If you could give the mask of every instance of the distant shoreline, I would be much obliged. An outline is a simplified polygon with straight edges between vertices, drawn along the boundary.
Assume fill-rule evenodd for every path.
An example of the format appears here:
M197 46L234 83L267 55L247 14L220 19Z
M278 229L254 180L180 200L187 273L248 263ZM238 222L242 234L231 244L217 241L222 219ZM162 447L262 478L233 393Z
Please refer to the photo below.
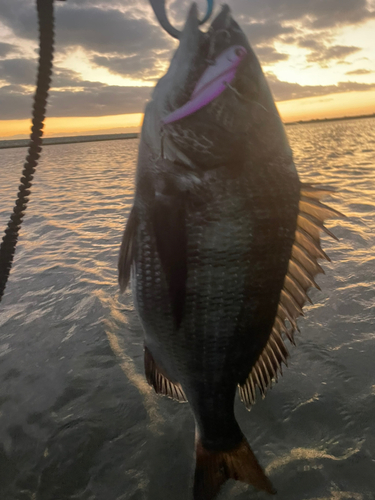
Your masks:
M310 120L303 121L303 120L291 122L284 123L284 125L308 124L315 123L322 123L329 122L342 121L353 120L371 118L375 118L375 113L367 115L347 116L335 118L314 119Z
M121 140L138 138L140 134L138 133L126 133L122 134L108 134L98 135L80 136L58 137L43 138L43 146L65 144L71 144L89 142L96 142L114 140ZM0 140L0 149L7 149L14 148L27 147L29 143L30 139L16 139L12 140Z
M43 146L65 144L70 144L90 142L95 142L117 140L134 139L139 137L141 133L125 133L121 134L107 134L97 135L81 136L55 137L45 138L43 141ZM348 116L337 118L333 118L315 119L303 121L304 120L284 123L285 126L332 122L363 119L370 118L375 118L375 113L367 115ZM0 149L5 149L27 147L29 143L29 139L11 139L9 140L0 140Z

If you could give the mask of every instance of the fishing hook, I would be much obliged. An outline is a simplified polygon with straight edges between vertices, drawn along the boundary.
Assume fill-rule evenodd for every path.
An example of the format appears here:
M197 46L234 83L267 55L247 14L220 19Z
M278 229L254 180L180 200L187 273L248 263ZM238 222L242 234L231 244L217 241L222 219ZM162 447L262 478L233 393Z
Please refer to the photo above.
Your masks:
M168 19L166 12L166 8L165 4L166 0L149 0L157 19L162 27L168 34L177 39L179 39L181 35L181 31L178 30L172 26ZM214 0L207 0L207 10L205 15L201 21L199 21L199 24L203 24L209 19L211 15L213 10Z

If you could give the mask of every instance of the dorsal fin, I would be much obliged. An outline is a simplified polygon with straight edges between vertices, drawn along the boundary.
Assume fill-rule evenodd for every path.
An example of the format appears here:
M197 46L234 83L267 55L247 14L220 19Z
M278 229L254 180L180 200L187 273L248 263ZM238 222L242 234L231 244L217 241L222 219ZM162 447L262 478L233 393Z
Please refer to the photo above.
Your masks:
M303 314L302 308L307 301L311 302L306 291L313 286L320 289L314 280L316 275L325 272L317 262L319 258L330 260L321 248L320 241L320 231L324 231L331 236L336 237L322 224L325 220L345 216L339 212L321 203L320 198L334 193L331 189L316 187L309 184L302 184L295 239L283 288L280 294L279 305L270 337L266 345L252 369L245 383L239 387L240 398L248 409L255 403L257 386L263 398L272 384L278 380L278 373L282 374L282 363L286 364L289 354L284 342L285 337L294 345L294 334L296 329L298 330L296 319ZM288 320L289 326L284 323Z
M164 395L179 402L187 402L187 399L182 388L180 384L172 382L159 368L155 362L153 356L149 350L145 345L144 350L144 357L145 373L147 381L151 387L153 387L157 394Z

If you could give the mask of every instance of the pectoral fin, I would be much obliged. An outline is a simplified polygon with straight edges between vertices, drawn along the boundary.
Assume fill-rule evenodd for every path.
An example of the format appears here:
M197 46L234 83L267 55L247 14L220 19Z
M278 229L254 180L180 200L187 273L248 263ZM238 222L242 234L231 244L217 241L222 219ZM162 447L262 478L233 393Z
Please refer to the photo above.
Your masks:
M120 251L118 263L119 277L119 283L121 292L124 292L128 284L130 278L131 266L133 262L134 258L135 239L137 228L138 223L138 219L134 205L128 219L126 227L124 232L121 246Z
M187 242L184 199L184 193L172 194L174 195L157 194L155 198L155 203L153 213L153 224L157 249L168 285L172 309L176 327L179 327L183 317L185 302L187 274Z

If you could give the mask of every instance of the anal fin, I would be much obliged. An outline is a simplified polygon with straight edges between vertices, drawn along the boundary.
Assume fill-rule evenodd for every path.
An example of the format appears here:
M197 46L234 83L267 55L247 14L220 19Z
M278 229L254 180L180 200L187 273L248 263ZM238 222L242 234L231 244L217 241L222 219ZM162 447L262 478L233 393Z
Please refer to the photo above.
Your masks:
M179 402L187 402L187 400L183 390L180 384L172 382L159 368L155 362L153 356L149 350L145 345L144 352L144 359L145 371L146 379L150 386L154 388L154 389L157 394L164 395Z

